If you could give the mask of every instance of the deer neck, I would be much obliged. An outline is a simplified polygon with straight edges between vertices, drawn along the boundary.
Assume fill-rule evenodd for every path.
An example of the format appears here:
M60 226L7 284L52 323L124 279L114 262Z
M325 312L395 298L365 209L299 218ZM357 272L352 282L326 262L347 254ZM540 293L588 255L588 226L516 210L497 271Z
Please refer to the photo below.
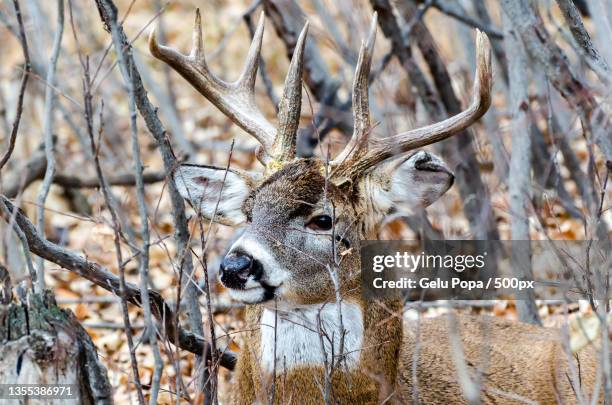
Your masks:
M329 303L287 307L281 304L267 306L263 308L260 319L260 365L265 375L278 374L306 368L332 369L340 373L369 372L379 374L380 380L392 385L396 376L398 354L402 338L401 316L397 317L397 310L401 315L401 302L397 301L374 302L356 299Z
M342 365L350 370L358 367L361 349L363 345L364 335L364 326L363 311L359 302L344 301L339 304L335 302L287 307L281 304L276 307L264 307L261 317L260 325L261 341L261 366L264 372L277 374L303 367L328 367L333 366L332 361L338 362L338 353L346 353L342 360Z

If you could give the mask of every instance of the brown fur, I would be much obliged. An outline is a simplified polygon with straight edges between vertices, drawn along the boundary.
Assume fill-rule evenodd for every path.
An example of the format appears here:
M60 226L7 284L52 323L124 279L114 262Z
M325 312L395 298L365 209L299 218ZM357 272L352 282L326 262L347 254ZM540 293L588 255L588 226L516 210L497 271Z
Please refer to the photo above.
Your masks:
M243 203L241 213L222 214L221 219L233 224L246 219L249 223L243 235L251 250L264 251L269 274L263 269L258 286L232 291L245 302L260 302L276 297L295 309L301 305L334 302L335 289L324 264L336 259L331 233L307 233L309 215L329 215L330 201L337 221L334 228L346 241L339 270L342 297L360 301L364 326L362 346L357 367L350 370L336 369L331 377L333 389L328 394L328 403L350 404L403 403L417 402L431 404L464 403L451 356L448 330L444 318L423 321L417 330L412 325L402 330L402 306L400 302L365 302L359 297L359 241L376 237L379 224L397 202L384 188L393 186L390 171L383 169L388 160L463 130L482 116L490 106L492 81L489 40L484 33L477 33L475 92L469 108L455 117L432 126L369 142L371 127L368 105L368 85L377 21L373 16L367 39L361 48L354 86L355 133L348 146L332 163L334 174L326 180L322 175L323 163L314 159L292 161L301 107L301 77L307 23L300 34L290 67L283 98L279 106L279 125L278 130L261 114L254 101L254 81L263 33L263 17L258 25L245 69L237 82L229 84L217 79L208 69L203 56L200 11L196 15L196 36L191 54L198 57L187 56L158 45L154 32L148 40L151 53L174 68L225 114L259 141L262 146L257 156L266 167L265 175L276 171L256 189L247 180L238 191L254 191ZM575 392L580 388L569 383L568 362L556 331L489 318L460 317L459 330L469 372L482 383L481 400L486 403L511 403L517 401L503 393L511 393L539 403L576 403ZM247 332L237 369L235 403L317 404L323 402L323 365L297 366L278 376L264 375L258 364L261 342L260 319L263 312L260 304L247 309L247 324L255 330ZM422 171L414 161L406 173L415 181L401 185L398 196L414 205L431 203L452 185L451 172L438 163ZM595 377L595 356L589 347L579 356L580 383L590 391ZM204 187L199 176L183 179L179 176L177 180L183 196L190 200L189 187ZM300 359L311 359L307 350ZM293 334L296 339L310 335Z
M560 331L523 324L493 317L460 316L458 320L463 350L472 380L479 374L481 383L481 402L489 404L525 403L514 396L519 396L539 404L552 404L557 403L572 404L577 402L567 365L568 357L561 343ZM446 403L451 398L453 403L467 403L463 398L457 379L455 368L450 358L448 323L446 315L436 318L422 321L419 353L415 353L417 338L414 324L407 328L399 367L398 392L401 403L411 403L416 389L420 403ZM597 359L594 347L587 347L578 354L578 361L573 361L581 377L575 387L590 399L595 379ZM412 369L414 360L418 364L415 387Z
M363 303L366 315L364 347L357 372L346 373L336 369L333 379L330 403L347 404L372 404L385 403L412 404L416 395L420 404L465 404L450 351L448 325L446 316L422 320L419 328L415 323L407 324L403 332L399 318L389 315L389 311L398 310L399 302ZM558 403L569 404L578 403L567 365L567 356L561 343L560 331L484 316L458 316L458 322L465 358L472 380L479 374L481 401L486 404L511 404L528 403L549 404ZM254 358L260 347L258 329L247 333L237 369L234 404L269 403L274 394L274 404L324 404L322 389L324 378L324 367L301 367L277 376L274 385L270 376L262 375ZM582 350L573 362L579 373L578 387L584 397L591 398L595 378L597 361L596 352L592 346ZM247 323L257 326L262 306L252 306L247 309ZM416 381L412 374L413 361L417 362Z
M397 371L397 364L401 339L401 324L397 318L391 320L388 325L377 325L388 317L387 309L397 310L397 303L386 303L380 306L368 306L364 320L365 325L378 326L377 328L367 328L364 343L365 348L362 352L358 371L346 373L341 370L335 370L332 383L332 389L329 395L331 403L375 404L381 402L381 391L387 396L391 394ZM260 332L256 329L246 333L244 344L237 367L236 381L235 386L239 388L235 393L234 404L270 403L272 396L275 404L324 404L323 391L325 372L324 367L299 367L276 377L274 385L271 375L264 375L259 369L257 358L260 348ZM262 306L248 306L246 320L248 325L258 325L261 317Z
M423 320L418 329L414 324L402 326L402 303L398 301L364 301L361 297L356 269L360 268L358 242L369 231L362 225L367 217L372 220L371 202L364 198L353 198L346 193L368 195L357 187L353 191L341 190L329 184L327 194L340 214L337 225L342 228L349 220L354 225L347 232L354 249L343 257L340 268L346 286L342 297L360 301L364 323L363 347L357 369L347 372L341 368L334 371L329 403L349 404L412 403L415 397L422 404L465 403L457 378L448 340L448 326L446 317ZM519 403L518 397L539 403L577 403L576 396L569 382L566 354L560 342L559 331L511 322L491 317L460 316L458 320L462 344L471 378L480 375L481 399L484 403ZM276 404L324 404L324 385L325 372L323 366L297 367L273 378L259 368L258 357L261 348L259 327L262 310L262 305L254 305L247 308L247 329L254 329L246 333L237 370L234 400L237 404L270 403L273 397ZM283 221L296 216L308 216L318 208L325 184L319 163L311 159L291 163L264 182L244 205L253 226L283 230ZM310 261L296 262L294 251L283 252L282 246L275 245L271 248L304 285L298 281L290 297L303 303L333 302L333 290L326 272ZM595 376L596 360L592 347L580 353L579 363L581 392L590 396ZM413 378L413 362L417 362L416 374Z
M332 206L336 218L335 231L345 239L349 247L336 244L340 254L338 268L343 302L358 303L363 321L361 349L351 368L340 364L330 376L323 363L302 348L300 359L309 358L304 364L299 362L274 376L261 365L262 337L260 328L263 305L250 305L247 310L247 328L237 368L234 403L319 404L327 397L328 403L349 404L405 403L417 402L427 404L465 403L452 358L446 317L424 320L418 327L412 324L403 326L403 305L399 300L367 301L362 297L360 282L360 240L375 238L380 224L390 206L375 187L391 187L387 172L378 172L349 187L340 187L325 181L322 162L315 159L303 159L288 163L257 186L251 186L241 207L248 224L243 235L256 241L257 248L273 257L266 272L277 266L286 275L274 294L291 311L300 306L335 302L335 289L326 266L334 260L331 247L333 234L309 230L306 225L311 217L329 213ZM587 397L591 396L597 364L593 348L588 348L579 356L579 381L572 387L567 356L560 342L559 331L510 322L491 317L460 317L457 322L470 379L479 383L481 399L484 403L517 403L518 399L541 403L577 403L575 390ZM427 187L429 172L425 171L416 179ZM325 375L332 379L331 390L325 391ZM440 172L432 182L447 181ZM429 198L438 196L423 187ZM277 336L286 348L285 336Z

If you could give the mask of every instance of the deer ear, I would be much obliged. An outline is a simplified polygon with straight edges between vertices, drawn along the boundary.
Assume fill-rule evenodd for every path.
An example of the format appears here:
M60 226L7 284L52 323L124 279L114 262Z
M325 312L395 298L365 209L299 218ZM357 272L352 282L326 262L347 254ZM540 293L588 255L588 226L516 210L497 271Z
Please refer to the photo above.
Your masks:
M248 198L255 186L255 179L249 176L246 172L210 166L202 166L185 164L178 167L173 174L174 181L181 196L187 200L197 212L201 212L204 217L226 225L237 225L245 221L246 217L242 210L243 202Z
M454 181L454 176L452 172L440 158L430 153L423 151L419 151L407 158L390 162L375 170L374 175L381 181L385 183L373 195L373 200L381 212L389 214L396 212L402 214L411 214L418 210L426 207L433 203L451 187Z

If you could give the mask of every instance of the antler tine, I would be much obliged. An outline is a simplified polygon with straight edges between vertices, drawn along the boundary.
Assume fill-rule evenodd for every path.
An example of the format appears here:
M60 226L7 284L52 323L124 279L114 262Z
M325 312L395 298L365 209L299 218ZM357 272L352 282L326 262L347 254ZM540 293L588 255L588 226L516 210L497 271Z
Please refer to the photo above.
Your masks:
M200 9L196 7L196 12L193 30L192 39L192 49L190 55L195 61L203 65L206 63L204 57L204 46L202 26Z
M491 46L489 38L484 32L477 30L476 40L477 58L477 69L473 87L474 99L472 102L473 106L475 103L479 113L480 114L476 120L486 113L491 103L491 91L493 78L491 64Z
M354 131L350 140L341 153L332 161L332 166L358 158L362 154L367 151L369 134L371 130L369 99L369 79L373 53L376 38L377 20L377 12L375 12L372 18L367 38L362 42L353 82L353 93L352 97L354 124Z
M250 90L254 88L260 59L260 55L265 23L265 16L264 11L261 11L258 21L257 27L253 37L253 39L248 52L243 72L238 81L245 88ZM254 95L254 90L248 94Z
M259 141L263 148L264 153L257 156L265 163L274 139L275 128L264 116L255 104L254 87L264 29L264 19L262 14L246 60L245 67L239 79L232 83L225 82L214 75L209 69L205 59L203 47L203 36L199 8L196 12L193 33L193 45L190 55L184 55L172 48L158 44L155 29L151 32L149 39L149 48L152 55L168 64L231 120Z
M370 169L387 160L410 151L445 139L460 132L482 117L489 107L491 102L492 73L491 64L491 49L490 42L486 34L477 30L477 69L475 75L472 101L467 109L456 115L440 122L382 139L374 139L370 142L369 149L362 157L340 163L334 173L339 181L354 179L364 174Z
M308 31L309 23L306 22L298 38L285 81L283 93L282 97L279 103L279 111L278 115L279 123L278 129L271 154L276 161L289 161L295 157L296 137L299 124L301 110L303 62L306 38Z

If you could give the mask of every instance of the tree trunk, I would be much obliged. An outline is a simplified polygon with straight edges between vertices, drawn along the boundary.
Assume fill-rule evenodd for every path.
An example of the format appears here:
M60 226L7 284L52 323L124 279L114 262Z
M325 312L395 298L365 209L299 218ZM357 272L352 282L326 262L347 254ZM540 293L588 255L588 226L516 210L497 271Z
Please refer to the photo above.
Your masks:
M503 17L505 35L504 39L507 53L512 53L513 57L509 59L508 69L510 82L510 98L509 103L512 114L512 146L509 179L509 203L511 218L512 250L512 266L514 273L518 279L528 281L533 280L531 256L529 221L529 203L531 199L531 181L532 141L530 135L527 56L518 36L506 16ZM527 291L521 296L518 292L515 300L518 314L521 321L534 324L541 324L533 292Z
M13 302L7 305L0 306L0 384L70 384L72 393L71 399L49 399L31 400L27 403L62 404L70 403L87 404L113 404L112 393L106 369L99 361L96 349L90 337L79 323L71 312L58 307L52 294L47 290L43 295L30 293L25 301L20 303Z

